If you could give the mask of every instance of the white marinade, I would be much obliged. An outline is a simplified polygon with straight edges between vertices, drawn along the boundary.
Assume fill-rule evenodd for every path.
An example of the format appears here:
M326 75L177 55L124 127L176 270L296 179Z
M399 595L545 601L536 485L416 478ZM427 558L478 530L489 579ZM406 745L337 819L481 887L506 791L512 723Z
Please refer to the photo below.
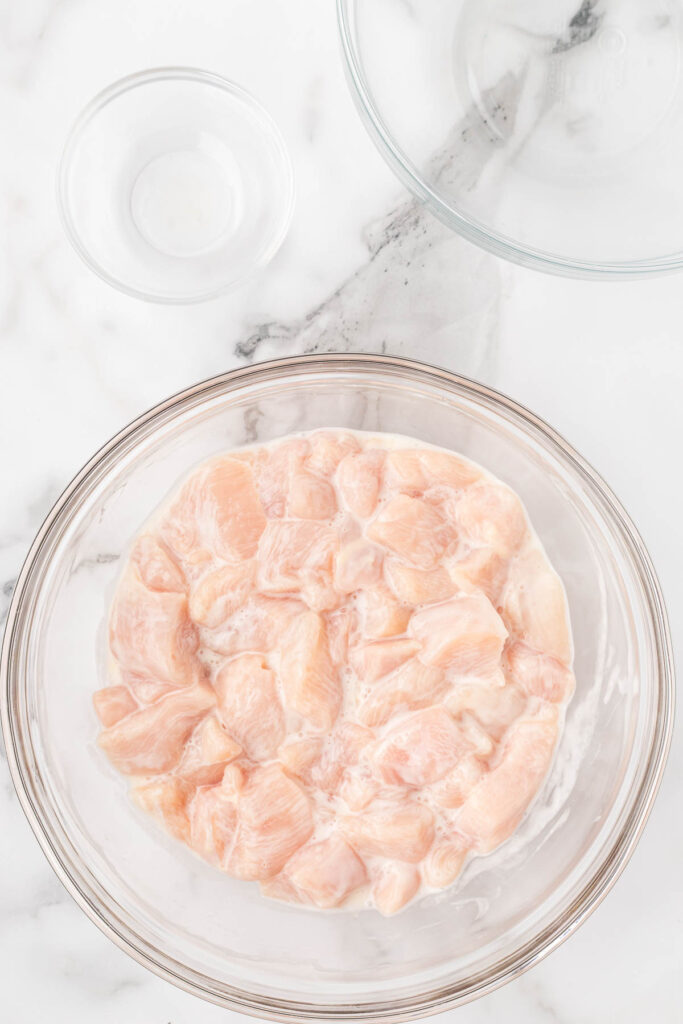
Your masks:
M455 454L393 435L322 431L226 453L198 467L136 539L113 603L110 622L111 685L94 696L103 728L98 741L117 769L132 777L136 801L205 859L239 878L259 881L265 895L320 908L367 905L392 914L424 892L451 886L469 854L490 852L513 833L547 773L573 688L571 639L564 592L516 495L482 468Z

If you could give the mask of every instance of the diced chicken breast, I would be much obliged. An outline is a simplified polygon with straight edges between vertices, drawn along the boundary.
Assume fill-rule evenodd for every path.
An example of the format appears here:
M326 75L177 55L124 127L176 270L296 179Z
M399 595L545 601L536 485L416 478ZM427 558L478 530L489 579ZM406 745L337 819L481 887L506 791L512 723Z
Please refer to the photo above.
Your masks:
M253 475L248 465L235 459L223 458L209 465L201 481L197 511L200 533L206 544L218 557L230 562L237 562L251 558L256 554L260 537L266 525L266 520L256 488Z
M509 837L516 828L549 769L553 755L558 731L557 718L555 714L519 720L510 728L500 762L491 772L482 779L465 802L458 816L457 829L471 838L480 852L488 852Z
M424 804L406 800L400 803L376 809L371 808L360 815L342 816L340 826L343 834L356 851L363 855L383 856L411 863L418 863L425 856L434 838L434 815Z
M443 707L437 706L413 713L389 730L375 751L374 761L382 778L389 784L422 787L435 782L446 774L470 748L470 744L447 711Z
M420 875L418 869L411 864L400 863L396 861L389 861L378 872L372 885L372 895L375 906L383 915L388 916L395 914L414 898L420 886Z
M320 430L309 436L309 444L310 452L307 459L307 465L313 472L329 478L334 474L342 460L347 456L361 450L361 446L353 434L340 431L330 431Z
M568 665L571 659L571 644L568 625L566 600L563 586L557 575L550 567L542 552L537 547L532 547L512 561L506 585L501 598L503 619L516 637L535 650L541 651Z
M380 791L378 782L362 774L354 773L347 776L342 783L339 792L341 797L351 812L357 813L364 810L371 804Z
M306 612L295 619L283 637L280 662L280 678L286 707L296 712L320 729L330 729L338 715L342 699L342 689L338 671L331 659L324 620L315 612Z
M315 786L324 792L332 793L338 788L346 769L357 764L362 753L375 738L371 730L348 720L333 731L324 744L319 761L313 767L310 777Z
M461 489L469 486L481 477L481 470L473 464L457 456L446 452L424 448L420 449L400 448L387 453L386 480L388 486L408 494L420 494L430 487L437 486L445 486Z
M122 582L112 610L110 622L110 647L121 669L158 682L166 682L176 685L187 685L196 681L200 674L196 654L199 642L196 628L189 617L187 598L179 593L151 591L129 574Z
M458 503L457 510L458 525L461 533L471 544L487 547L503 557L507 558L519 548L528 530L525 512L521 503L515 494L502 484L485 482L468 488Z
M326 480L310 472L298 472L293 475L290 483L288 509L289 515L303 519L320 520L331 520L337 512L337 501L333 486Z
M418 568L432 569L454 538L454 534L438 510L421 500L404 495L399 495L380 508L379 512L367 527L367 537L397 554L406 562Z
M448 709L456 718L464 714L471 714L494 740L499 740L510 725L525 712L528 701L523 691L513 683L502 685L504 677L499 681L497 676L490 685L488 681L456 685L448 696L443 701Z
M252 559L236 565L225 565L203 576L191 592L189 602L189 613L192 620L200 625L213 629L220 626L243 605L254 587L256 575L256 561Z
M357 539L343 546L338 552L335 558L334 571L334 586L342 594L349 594L362 588L371 587L380 582L382 577L383 552L379 547L363 539Z
M364 683L372 683L392 672L411 658L420 650L420 645L417 641L406 638L397 638L374 642L355 647L352 651L350 657L350 663L359 679Z
M194 686L175 691L155 704L137 711L100 733L98 743L117 769L125 774L140 775L152 775L170 771L180 760L185 744L197 724L214 704L215 696L208 686Z
M390 590L383 584L365 590L361 596L362 622L362 628L365 635L368 639L381 639L402 634L406 630L411 614L411 609L398 602Z
M337 480L340 493L346 507L352 514L365 520L375 512L381 488L381 479L385 453L376 449L371 449L361 453L348 455L339 465Z
M430 795L439 806L448 809L455 809L462 806L486 772L487 766L473 754L468 754L460 759L454 768L430 788Z
M215 785L222 780L226 766L240 756L244 751L225 731L215 714L210 714L196 729L186 748L186 751L178 770L183 779L195 786Z
M288 773L309 783L313 766L319 761L322 754L324 741L321 736L311 736L295 740L283 745L278 752L278 758L283 767Z
M147 533L137 539L131 553L131 562L136 568L144 586L153 591L165 591L183 593L187 586L184 576L180 568L169 552L162 546L156 538Z
M465 592L473 592L482 591L495 605L505 581L507 569L507 562L491 548L475 548L465 554L444 560L444 565L455 587Z
M413 659L402 666L394 673L376 684L357 710L359 721L370 727L382 726L398 711L414 711L434 703L447 691L449 684L442 670L422 665L419 661Z
M333 561L338 542L336 532L330 526L312 521L270 521L263 534L259 547L258 585L264 591L274 593L294 592L307 582L332 582Z
M299 898L322 909L338 907L349 895L367 882L367 873L364 863L341 836L335 834L320 842L308 844L301 849L288 861L284 872L299 894Z
M284 714L278 696L274 675L263 656L256 654L242 654L225 664L216 675L215 682L219 714L222 725L232 738L236 740L250 758L257 761L274 757L285 736Z
M425 859L422 866L423 879L429 887L436 889L444 889L452 885L462 870L469 851L465 843L445 840L435 843Z
M256 489L264 511L269 519L281 518L286 514L292 475L303 470L311 449L309 442L304 439L293 439L282 443L266 453L266 457L255 470Z
M96 692L93 696L93 702L96 713L102 725L106 728L114 725L137 710L138 705L127 686L118 685L104 688Z
M310 803L301 786L287 775L278 764L272 764L256 769L249 778L238 799L238 828L234 843L225 863L226 869L239 878L247 880L262 880L276 875L295 852L306 842L313 832L313 821Z
M408 605L421 605L445 601L456 593L456 586L445 568L440 565L430 570L420 570L406 565L397 559L387 559L384 568L387 583L399 601Z
M187 809L188 802L192 795L194 789L180 778L166 777L136 786L132 791L133 800L145 811L160 822L172 836L186 842L190 840L190 825Z
M555 703L566 703L574 692L575 682L573 674L561 661L533 650L522 643L512 643L506 651L506 662L510 677L525 694Z
M238 826L237 795L231 788L219 785L198 789L190 806L190 844L195 851L211 863L223 867L232 850Z
M484 594L461 595L444 604L431 606L414 614L409 624L409 634L421 643L422 648L418 658L426 664L451 669L460 674L489 675L498 667L507 632L498 614Z

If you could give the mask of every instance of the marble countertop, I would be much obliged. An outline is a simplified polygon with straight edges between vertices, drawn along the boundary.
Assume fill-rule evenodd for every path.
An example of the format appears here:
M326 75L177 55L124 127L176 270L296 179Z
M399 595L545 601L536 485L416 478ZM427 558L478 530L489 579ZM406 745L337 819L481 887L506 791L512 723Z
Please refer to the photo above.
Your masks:
M683 579L681 441L683 429L683 283L678 275L645 282L598 284L550 278L500 262L447 232L402 191L372 146L356 114L345 84L332 1L276 0L260 5L249 0L29 0L0 8L0 124L5 142L0 168L0 460L4 483L0 500L0 621L4 618L21 561L45 513L77 469L111 434L150 405L195 381L250 361L302 351L361 350L406 354L444 365L505 391L551 422L600 472L624 502L645 538L663 583L679 661L683 660ZM224 299L193 307L160 307L125 297L101 282L75 256L60 228L54 194L55 168L68 127L81 106L104 85L135 69L177 63L213 69L243 84L265 103L283 130L293 158L299 193L294 221L284 246L269 268ZM448 1016L460 1024L490 1022L600 1024L681 1021L683 996L683 817L680 813L683 729L679 724L660 796L634 857L609 898L563 947L515 983ZM48 866L18 806L2 753L0 776L0 1016L10 1024L217 1024L238 1016L195 1000L146 972L100 934L67 895Z

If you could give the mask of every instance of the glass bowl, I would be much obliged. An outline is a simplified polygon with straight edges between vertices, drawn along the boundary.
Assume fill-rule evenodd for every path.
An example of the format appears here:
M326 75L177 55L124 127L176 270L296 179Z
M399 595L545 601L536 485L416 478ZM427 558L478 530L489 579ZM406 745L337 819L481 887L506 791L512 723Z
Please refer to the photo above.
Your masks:
M520 264L566 275L616 277L662 272L683 267L683 84L681 80L683 0L604 0L421 0L418 5L399 0L337 0L341 36L351 85L366 126L379 149L401 180L449 226L479 246Z
M165 303L191 303L213 298L245 279L274 256L284 239L291 220L294 196L292 167L283 139L268 113L242 88L216 74L191 68L159 68L134 74L114 83L95 97L77 118L65 146L57 179L60 213L68 237L88 266L108 283L134 297Z
M281 1021L348 1019L377 1022L406 1020L454 1006L492 989L527 969L572 933L608 892L631 855L649 813L664 768L673 719L674 679L665 608L648 554L622 507L593 470L547 425L507 398L479 384L419 363L390 357L331 355L292 358L239 369L190 388L137 419L94 456L58 500L31 548L13 597L2 655L2 721L9 762L20 800L46 855L71 894L101 929L138 961L177 985L226 1007ZM105 621L122 558L134 534L162 499L197 462L229 448L323 426L402 433L465 453L517 488L567 590L575 637L577 689L551 773L519 831L492 855L470 861L458 884L387 919L373 911L335 912L312 911L264 900L255 886L223 875L164 834L128 800L126 784L97 749L91 693L105 682Z

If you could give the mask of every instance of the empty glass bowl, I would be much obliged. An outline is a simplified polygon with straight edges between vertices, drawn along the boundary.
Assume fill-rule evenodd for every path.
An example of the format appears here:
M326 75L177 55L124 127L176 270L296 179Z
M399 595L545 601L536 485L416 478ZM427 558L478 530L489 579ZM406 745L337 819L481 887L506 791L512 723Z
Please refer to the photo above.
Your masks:
M577 276L644 275L683 267L683 84L681 80L683 0L421 0L417 5L400 0L337 0L342 39L352 88L371 136L402 181L448 225L480 246L513 261L544 270Z
M165 978L220 1005L281 1021L351 1019L376 1022L405 1020L462 1003L516 976L567 937L606 894L625 865L645 823L663 771L672 726L674 677L665 610L649 557L625 512L595 472L548 426L501 394L446 372L393 357L331 355L293 358L239 369L191 388L140 417L97 453L62 495L36 538L16 587L2 652L2 722L10 767L22 805L51 864L81 907L123 949ZM386 920L374 911L314 912L262 899L256 886L225 876L166 835L129 801L126 784L96 746L97 725L90 697L106 680L106 616L122 557L135 533L162 499L196 463L228 448L319 427L343 427L399 433L464 452L515 487L567 589L575 641L577 687L551 773L516 835L490 856L471 860L457 884Z
M283 242L291 219L294 193L292 168L283 139L267 112L245 90L215 74L188 68L163 68L137 73L114 83L93 99L77 119L65 147L59 173L59 203L64 227L77 252L100 277L130 295L165 303L189 303L211 298L234 286L270 260Z

